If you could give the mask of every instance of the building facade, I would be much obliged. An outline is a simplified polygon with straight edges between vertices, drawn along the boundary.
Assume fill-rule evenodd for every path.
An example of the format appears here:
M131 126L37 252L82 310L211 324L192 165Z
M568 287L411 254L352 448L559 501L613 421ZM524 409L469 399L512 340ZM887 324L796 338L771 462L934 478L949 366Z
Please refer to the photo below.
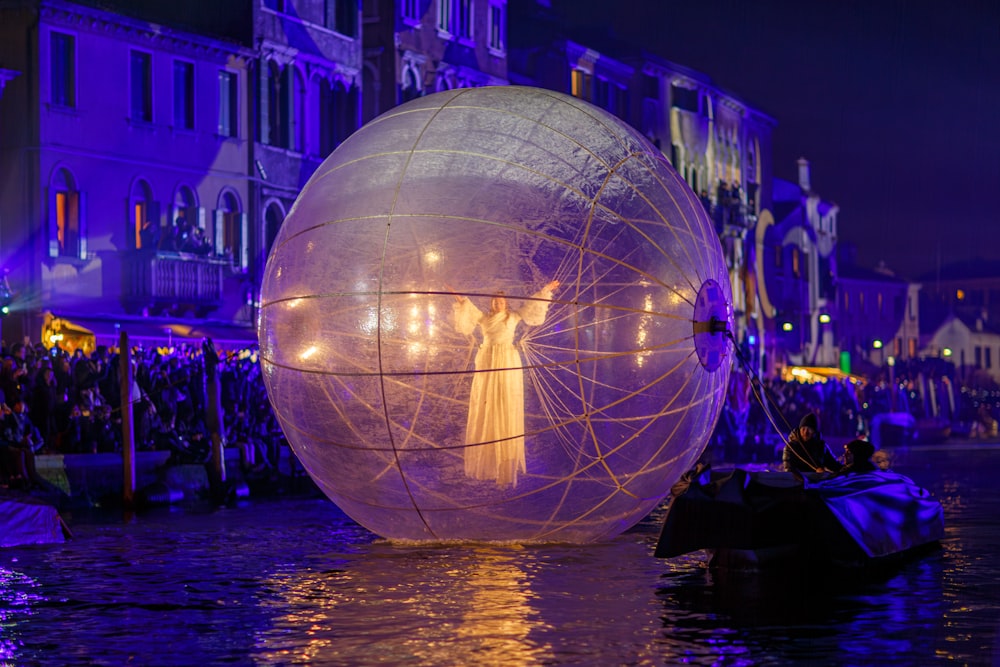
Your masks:
M255 298L267 252L294 197L325 156L360 123L361 15L356 1L225 0L205 8L191 2L166 3L107 0L97 8L81 2L34 0L1 10L0 64L29 74L12 80L1 103L9 122L0 127L2 258L14 296L2 333L9 342L25 337L51 344L55 337L91 332L102 342L113 342L122 328L135 338L164 339L210 336L236 344L254 342Z
M830 323L835 308L837 271L836 254L838 207L822 198L812 187L808 161L802 158L798 162L798 181L794 183L774 178L773 201L773 215L762 219L755 231L761 242L759 246L760 286L761 298L774 322L772 334L768 338L772 346L771 355L776 365L836 366L838 362L838 342Z
M363 0L364 47L363 104L362 120L366 122L401 103L432 93L452 89L508 84L507 41L507 0Z
M848 356L851 371L870 372L894 362L914 360L919 356L919 286L896 276L886 269L873 270L846 264L840 267L837 279L837 302L831 312L830 328L836 331L840 352Z
M957 283L940 280L924 292L902 280L839 273L836 256L839 208L811 188L808 161L799 162L797 184L774 178L771 143L776 121L713 83L709 77L603 35L571 35L546 0L223 0L203 6L193 0L164 3L153 0L26 0L4 4L0 25L0 252L11 294L2 334L9 341L90 331L109 343L122 328L146 338L209 336L252 343L259 287L269 250L299 191L327 156L362 124L402 102L441 90L488 85L532 85L565 92L600 106L631 124L665 155L702 201L717 230L730 272L738 342L756 371L769 374L793 364L839 366L844 352L861 363L879 364L884 354L905 360L917 354L916 294L937 298L941 309L991 311L1000 300L994 279Z

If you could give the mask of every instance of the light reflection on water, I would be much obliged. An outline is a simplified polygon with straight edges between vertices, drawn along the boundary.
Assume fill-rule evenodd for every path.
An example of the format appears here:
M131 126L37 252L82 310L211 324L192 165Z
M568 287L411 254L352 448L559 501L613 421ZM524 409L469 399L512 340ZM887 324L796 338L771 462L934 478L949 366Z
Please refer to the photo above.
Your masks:
M531 665L588 664L671 665L888 664L909 665L940 661L972 665L996 665L1000 590L995 563L1000 495L993 485L1000 449L935 449L896 452L896 468L928 487L946 507L947 536L942 550L894 569L848 579L820 572L728 577L707 571L701 554L664 561L652 557L662 510L620 538L595 545L400 545L376 539L323 500L284 500L211 511L165 510L145 514L133 521L74 524L75 539L64 544L0 550L0 664L205 665L215 664L410 665Z

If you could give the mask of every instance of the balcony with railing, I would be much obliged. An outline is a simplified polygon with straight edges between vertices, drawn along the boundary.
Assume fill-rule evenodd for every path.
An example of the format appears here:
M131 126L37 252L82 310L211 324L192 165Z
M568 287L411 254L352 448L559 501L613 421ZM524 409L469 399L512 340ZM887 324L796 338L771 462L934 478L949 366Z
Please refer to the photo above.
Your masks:
M145 311L153 315L168 313L175 315L190 314L203 317L222 306L224 277L230 273L231 260L224 257L207 257L175 252L148 252L135 251L122 254L122 302L126 311L136 313Z

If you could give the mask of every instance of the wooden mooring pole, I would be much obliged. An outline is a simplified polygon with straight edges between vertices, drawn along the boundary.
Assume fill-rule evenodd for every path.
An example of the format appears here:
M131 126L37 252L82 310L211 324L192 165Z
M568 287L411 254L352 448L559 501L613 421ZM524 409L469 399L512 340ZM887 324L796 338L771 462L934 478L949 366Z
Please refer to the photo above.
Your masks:
M126 511L132 511L135 506L135 489L136 483L134 427L133 423L132 394L133 377L131 361L131 354L127 332L123 330L120 333L119 343L120 387L122 431L123 481L123 506Z

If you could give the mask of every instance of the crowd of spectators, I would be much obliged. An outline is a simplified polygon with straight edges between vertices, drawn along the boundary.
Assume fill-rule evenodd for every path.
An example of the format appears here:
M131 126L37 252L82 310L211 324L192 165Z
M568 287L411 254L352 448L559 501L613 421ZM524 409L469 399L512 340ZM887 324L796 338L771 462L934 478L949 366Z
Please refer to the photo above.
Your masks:
M122 421L119 353L101 345L92 354L17 343L0 351L0 484L27 488L40 483L33 463L37 454L113 453L122 451ZM210 437L205 425L205 361L201 346L183 345L176 348L133 348L132 353L134 383L128 395L132 406L135 449L170 451L170 460L181 463L203 463L211 456ZM240 448L249 471L264 473L277 467L281 447L287 445L267 399L255 350L219 352L218 374L226 444Z
M747 376L735 373L710 446L731 461L778 461L785 435L807 414L817 414L824 437L847 440L869 435L873 415L898 409L925 418L930 394L938 396L938 414L954 424L992 421L994 435L1000 407L1000 391L974 393L954 386L952 377L938 376L932 392L922 370L903 368L889 376L877 377L861 386L844 377L815 384L767 377L754 385ZM118 351L99 345L92 354L18 343L0 348L0 485L30 486L39 482L33 461L36 454L114 453L122 451L121 395ZM203 463L210 457L210 435L206 430L205 358L201 346L183 345L175 348L133 348L132 353L134 383L130 393L136 449L169 451L172 462ZM220 352L218 367L225 442L240 449L246 471L266 474L275 469L286 441L267 398L255 350Z
M926 430L923 436L916 427L908 436L914 438L946 433L953 437L996 437L1000 403L1000 388L975 388L964 386L955 376L954 366L915 362L886 369L863 382L851 377L837 377L818 382L764 378L754 385L746 376L735 374L710 446L728 461L772 462L779 457L784 444L784 436L807 414L816 414L824 437L845 442L857 438L872 439L877 416L886 413L905 413Z

